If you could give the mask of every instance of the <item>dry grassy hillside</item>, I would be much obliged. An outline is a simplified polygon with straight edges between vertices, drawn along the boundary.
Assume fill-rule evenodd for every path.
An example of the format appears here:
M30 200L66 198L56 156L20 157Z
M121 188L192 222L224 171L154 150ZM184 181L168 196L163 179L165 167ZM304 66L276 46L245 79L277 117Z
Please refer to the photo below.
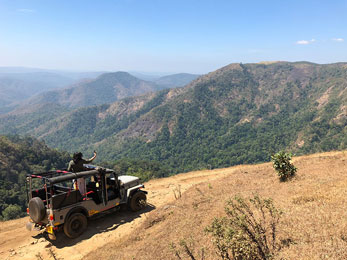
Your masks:
M214 217L224 215L225 200L237 194L247 197L256 192L263 197L271 197L277 207L281 208L284 212L279 228L279 236L283 239L290 239L291 243L282 249L276 257L278 259L347 259L347 151L318 154L294 158L293 162L298 168L297 176L292 181L280 184L270 163L251 166L240 166L203 172L211 176L223 176L219 178L212 178L201 183L197 179L196 183L175 200L174 189L178 195L179 185L186 185L183 177L175 184L175 177L170 178L170 182L163 183L172 194L172 201L160 202L160 206L154 210L143 215L144 222L129 235L116 239L108 241L106 245L90 253L86 259L178 259L175 255L171 245L175 245L182 259L191 259L183 251L179 244L183 239L193 251L199 260L202 248L206 259L218 259L210 238L204 232L204 228L211 223ZM149 202L153 201L156 196L151 190L151 186L157 186L163 180L152 180L147 185L149 192ZM186 174L186 182L193 183L194 175L200 177L201 172L194 172Z
M284 211L282 221L278 227L280 238L291 242L279 252L275 259L347 259L347 151L326 153L297 157L293 161L298 168L297 177L287 183L280 183L270 163L255 165L247 165L209 171L199 171L181 174L167 178L153 180L145 184L148 195L149 205L145 211L133 213L124 211L99 216L88 221L88 229L81 237L70 240L62 233L58 233L56 241L48 241L42 232L30 232L25 229L26 218L19 219L0 223L0 259L75 259L152 259L178 259L171 247L174 245L183 259L190 259L183 251L179 244L182 239L193 250L197 260L201 259L200 254L203 247L205 259L218 259L210 237L204 233L205 227L210 224L214 217L223 216L225 201L237 194L247 197L256 192L263 197L272 197L275 205Z

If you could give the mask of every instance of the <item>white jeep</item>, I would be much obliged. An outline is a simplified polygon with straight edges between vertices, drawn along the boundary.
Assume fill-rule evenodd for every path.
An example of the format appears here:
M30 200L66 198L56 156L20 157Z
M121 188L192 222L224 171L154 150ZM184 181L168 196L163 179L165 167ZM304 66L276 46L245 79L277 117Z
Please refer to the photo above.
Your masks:
M56 239L55 233L58 229L63 228L65 234L70 238L75 238L81 235L87 229L87 219L91 216L118 207L123 204L133 211L138 211L146 207L146 196L147 192L143 190L144 186L138 177L130 176L118 176L113 170L87 165L88 169L87 171L76 173L60 170L53 171L37 174L27 174L27 181L28 207L27 211L30 217L30 221L27 225L27 229L40 228L45 228L51 239ZM77 180L83 178L84 185L83 189L76 186ZM80 190L84 191L83 195Z

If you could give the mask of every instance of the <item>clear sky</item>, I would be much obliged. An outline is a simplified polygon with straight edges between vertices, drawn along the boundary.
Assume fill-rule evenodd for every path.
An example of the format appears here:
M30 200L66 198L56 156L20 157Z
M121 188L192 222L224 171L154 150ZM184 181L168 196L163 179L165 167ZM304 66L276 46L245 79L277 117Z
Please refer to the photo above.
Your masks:
M305 60L318 63L347 62L347 1L327 0L307 1L303 0L169 0L0 0L0 66L18 66L72 70L105 70L114 71L118 70L152 72L178 72L207 73L230 63L239 62L243 63L276 60L299 61Z

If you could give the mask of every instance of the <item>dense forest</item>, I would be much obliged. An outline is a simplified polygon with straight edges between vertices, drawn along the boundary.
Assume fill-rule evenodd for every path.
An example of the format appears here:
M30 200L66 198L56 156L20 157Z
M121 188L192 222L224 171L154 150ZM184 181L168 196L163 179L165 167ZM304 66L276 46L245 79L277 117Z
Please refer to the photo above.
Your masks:
M66 168L66 165L70 158L69 154L56 151L47 147L44 142L29 137L23 138L16 136L0 136L0 218L5 220L25 215L26 209L25 177L27 173L41 172L59 168Z

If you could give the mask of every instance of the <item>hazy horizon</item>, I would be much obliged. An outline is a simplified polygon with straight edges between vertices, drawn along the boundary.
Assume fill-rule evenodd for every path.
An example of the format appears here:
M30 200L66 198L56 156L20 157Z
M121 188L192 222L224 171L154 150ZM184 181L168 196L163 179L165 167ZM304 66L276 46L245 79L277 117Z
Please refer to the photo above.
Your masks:
M93 73L97 72L104 73L121 72L125 72L137 74L143 74L146 76L162 76L176 74L184 73L200 75L209 73L215 70L199 73L192 73L184 71L170 71L172 72L164 71L163 72L157 71L144 71L130 70L128 71L120 69L121 70L86 70L74 69L52 68L44 68L20 66L0 66L0 73L22 73L20 70L23 70L23 73L27 73L28 71L33 73L38 72L49 72L56 73L54 72L77 73ZM215 69L216 70L234 63L253 64L260 64L262 63L267 64L279 62L305 62L323 65L326 64L343 63L347 63L347 61L340 61L328 63L322 63L314 62L307 60L288 61L282 60L275 61L269 60L262 60L264 61L252 62L248 62L244 63L235 61L235 62L225 64ZM18 71L14 72L16 69L18 69ZM6 71L7 69L10 71Z

